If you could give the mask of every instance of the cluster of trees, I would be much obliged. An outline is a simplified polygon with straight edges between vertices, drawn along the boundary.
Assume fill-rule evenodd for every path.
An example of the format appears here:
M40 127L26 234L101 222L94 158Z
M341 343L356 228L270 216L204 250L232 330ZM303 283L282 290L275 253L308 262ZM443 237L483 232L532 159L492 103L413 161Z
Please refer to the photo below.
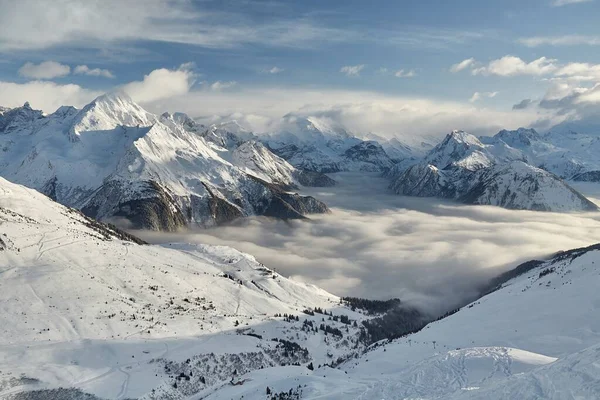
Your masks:
M362 323L365 329L361 329L359 339L364 343L368 345L384 339L393 339L417 332L423 328L430 320L414 308L400 307L389 311L383 316L364 321Z
M273 393L269 387L266 388L267 400L297 400L301 399L302 395L302 387L299 385L298 387L289 389L289 391L284 391L277 393Z
M329 334L342 338L343 336L343 334L341 330L322 323L319 327L320 330L325 332L325 334Z
M233 276L227 273L223 273L222 277L227 278L241 285L243 284L243 281L241 279L237 279Z
M276 341L280 343L276 347L284 350L283 355L285 358L290 357L290 355L300 355L303 357L308 357L309 353L307 349L302 347L297 343L283 339L278 339L274 338L273 341Z
M382 314L400 306L401 302L400 300L396 298L387 300L372 300L360 298L352 297L341 297L341 303L346 305L354 311L357 309L363 310L372 315Z
M552 268L547 268L543 270L539 273L539 278L541 278L545 276L555 272L555 267L550 267Z
M295 316L291 314L288 315L287 313L283 314L279 313L278 315L277 312L274 316L277 318L279 318L283 317L285 322L287 322L300 321L300 320L299 316Z

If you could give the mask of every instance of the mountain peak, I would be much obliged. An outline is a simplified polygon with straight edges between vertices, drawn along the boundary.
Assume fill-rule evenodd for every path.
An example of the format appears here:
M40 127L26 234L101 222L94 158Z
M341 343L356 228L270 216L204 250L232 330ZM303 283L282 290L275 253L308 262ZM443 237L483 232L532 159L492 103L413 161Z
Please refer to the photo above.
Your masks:
M495 135L494 138L502 140L505 143L512 147L519 148L532 145L533 142L541 140L541 137L535 129L530 129L521 127L516 130L502 130Z
M89 104L100 104L104 103L111 104L121 104L134 103L133 99L129 95L122 91L111 91L113 92L108 92L97 97Z
M468 145L483 146L479 139L473 135L462 130L454 130L447 135L445 139L442 143L448 143L449 141L453 141L461 143L464 143Z
M7 132L20 128L44 116L43 112L39 110L33 110L27 101L23 106L11 109L0 109L0 132L4 131Z
M153 125L156 121L156 117L149 113L136 103L126 94L122 92L111 92L100 96L84 107L76 116L70 133L75 136L79 135L79 132L93 130L111 130L119 126L127 126L131 127L148 126Z

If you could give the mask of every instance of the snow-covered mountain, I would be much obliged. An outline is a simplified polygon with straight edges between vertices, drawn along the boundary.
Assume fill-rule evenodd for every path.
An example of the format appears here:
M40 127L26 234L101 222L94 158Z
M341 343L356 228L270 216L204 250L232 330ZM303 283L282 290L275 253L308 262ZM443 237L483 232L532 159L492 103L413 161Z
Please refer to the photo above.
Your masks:
M46 116L27 105L4 112L0 117L0 146L3 156L0 162L0 174L10 180L37 189L63 204L80 209L98 219L125 218L136 227L165 230L172 230L190 224L211 225L226 222L245 215L267 215L286 218L301 218L307 213L327 211L327 207L316 199L289 192L297 183L310 184L332 183L322 179L302 179L302 173L255 141L245 141L241 132L237 134L217 129L222 136L219 143L214 136L215 131L198 125L184 114L164 114L159 117L149 113L123 94L106 94L79 110L72 107L62 107L54 113Z
M527 162L532 162L533 155L521 150L544 147L539 142L540 138L535 131L527 130L518 131L502 131L493 138L479 138L462 131L454 131L448 135L418 163L407 168L395 168L387 174L392 180L390 187L396 193L409 196L436 197L455 199L468 204L479 204L494 205L512 209L521 209L562 212L567 211L597 211L596 206L557 176L543 169L532 166Z
M577 176L584 173L600 170L600 162L597 155L600 150L600 136L592 135L564 129L558 126L543 135L534 130L522 128L512 131L505 130L501 131L493 137L484 137L480 138L484 143L493 145L505 144L520 151L529 164L542 168L564 179L573 180L578 180Z
M285 159L291 164L300 169L326 173L344 171L388 171L395 163L379 142L360 139L339 126L330 121L315 117L300 117L289 115L284 118L284 128L279 132L261 136L263 142L275 153Z

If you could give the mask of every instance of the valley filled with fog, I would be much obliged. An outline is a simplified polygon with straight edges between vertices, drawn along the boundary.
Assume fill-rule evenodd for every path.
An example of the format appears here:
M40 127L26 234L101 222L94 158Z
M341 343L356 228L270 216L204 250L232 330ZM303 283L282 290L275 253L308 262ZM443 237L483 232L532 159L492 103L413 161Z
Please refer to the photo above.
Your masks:
M317 285L337 295L384 299L396 297L434 313L446 311L474 297L488 279L525 261L535 258L544 258L556 252L600 242L600 215L596 213L553 213L509 210L490 206L469 206L442 200L399 196L386 191L388 181L375 173L339 173L330 175L339 183L331 188L303 188L302 194L309 194L327 203L333 211L328 215L310 215L310 220L285 221L262 217L242 219L231 225L176 234L136 232L152 243L193 242L230 246L253 255L260 261L284 275ZM600 185L581 182L575 187L597 203Z

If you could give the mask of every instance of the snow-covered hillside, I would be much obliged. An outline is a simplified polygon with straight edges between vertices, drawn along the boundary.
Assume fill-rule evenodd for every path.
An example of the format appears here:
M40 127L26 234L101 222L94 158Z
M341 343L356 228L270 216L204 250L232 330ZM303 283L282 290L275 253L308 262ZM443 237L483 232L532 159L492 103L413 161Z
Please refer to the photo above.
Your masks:
M72 107L61 107L54 113L46 116L27 105L4 112L0 117L0 146L3 156L0 162L0 174L10 180L36 189L69 206L75 207L96 218L105 219L120 217L128 219L134 226L152 229L172 230L188 224L213 225L248 215L268 215L287 218L302 218L305 213L328 211L324 203L286 191L300 181L307 185L312 181L297 179L302 173L255 141L245 141L242 134L227 133L229 142L216 143L213 131L198 125L184 114L164 114L158 117L147 112L124 94L106 94L79 110Z
M272 371L257 371L247 375L248 384L240 387L227 387L207 398L261 398L266 385L276 392L298 389L303 399L467 399L507 400L511 399L595 399L600 397L600 375L597 362L600 349L600 322L593 316L599 312L600 300L597 287L600 283L600 246L564 252L545 262L535 261L526 263L497 281L491 293L418 332L390 342L381 342L361 357L346 362L337 369L323 368L310 372L289 367Z
M478 138L463 131L453 131L418 163L406 168L395 167L387 174L392 180L390 187L395 193L412 196L451 198L470 204L479 204L494 205L512 209L522 209L546 211L594 211L598 208L590 201L555 175L543 169L530 165L533 156L520 149L535 147L539 149L547 147L535 141L540 138L534 130L519 130L517 131L502 131L493 138Z
M73 388L105 398L182 398L209 387L220 386L252 370L291 364L303 365L328 363L361 350L359 323L369 317L340 304L340 299L314 286L292 281L263 265L251 256L226 247L179 244L156 246L138 244L139 240L108 226L97 223L77 211L58 204L39 193L0 178L0 296L2 307L0 337L0 398L8 398L22 391L64 388ZM42 393L68 396L76 392L64 391ZM328 335L319 325L327 326Z

